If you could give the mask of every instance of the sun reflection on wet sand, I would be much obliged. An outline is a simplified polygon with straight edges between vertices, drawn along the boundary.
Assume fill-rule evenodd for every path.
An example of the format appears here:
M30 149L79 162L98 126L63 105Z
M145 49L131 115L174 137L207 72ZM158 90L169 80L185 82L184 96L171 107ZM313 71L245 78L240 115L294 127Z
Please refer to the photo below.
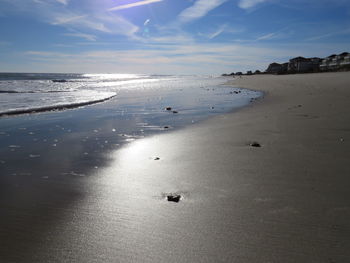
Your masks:
M128 144L119 150L108 154L111 161L109 164L110 166L102 170L99 177L103 184L113 185L113 187L120 188L120 191L130 196L135 196L139 199L154 199L154 197L160 197L162 191L177 191L172 184L172 171L167 171L167 167L170 157L169 153L176 154L176 147L170 146L171 142L166 143L164 140L159 140L158 136L140 139Z

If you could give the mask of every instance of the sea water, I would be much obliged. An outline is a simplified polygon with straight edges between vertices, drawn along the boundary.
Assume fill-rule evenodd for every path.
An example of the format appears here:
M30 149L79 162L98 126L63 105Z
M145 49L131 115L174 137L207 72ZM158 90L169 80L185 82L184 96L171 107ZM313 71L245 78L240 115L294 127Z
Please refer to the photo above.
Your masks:
M132 92L138 95L143 94L147 97L150 92L157 93L167 93L166 98L176 104L183 103L191 96L198 102L192 101L191 108L199 108L203 107L204 100L208 107L216 101L222 99L227 101L227 98L219 98L207 92L227 81L227 79L219 77L203 76L177 76L130 74L58 74L44 73L40 74L34 73L0 73L0 115L6 115L39 111L60 109L76 107L103 101L110 99L116 96L121 92ZM250 92L249 94L245 93L244 96L236 96L236 101L239 105L244 99L258 96L258 93ZM230 108L235 105L227 105L226 107ZM238 103L237 97L241 98ZM230 96L229 101L234 98ZM213 99L213 103L209 102Z

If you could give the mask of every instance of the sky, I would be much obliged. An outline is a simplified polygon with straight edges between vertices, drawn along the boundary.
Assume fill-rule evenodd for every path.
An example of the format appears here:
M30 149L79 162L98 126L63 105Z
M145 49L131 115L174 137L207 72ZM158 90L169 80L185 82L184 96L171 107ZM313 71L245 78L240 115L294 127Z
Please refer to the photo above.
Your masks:
M171 74L217 74L251 70L265 70L270 62L285 62L296 56L315 57L325 57L334 53L350 52L350 0L345 0L0 0L0 72L112 73Z

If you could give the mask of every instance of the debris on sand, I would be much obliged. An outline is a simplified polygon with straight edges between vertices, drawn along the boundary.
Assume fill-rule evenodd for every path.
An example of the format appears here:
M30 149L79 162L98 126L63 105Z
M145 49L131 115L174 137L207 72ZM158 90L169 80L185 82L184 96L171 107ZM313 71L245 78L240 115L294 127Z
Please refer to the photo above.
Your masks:
M261 144L257 142L253 142L249 144L251 145L249 146L256 147L261 147Z
M171 195L167 195L167 201L171 202L175 202L178 203L180 201L181 197L181 195L175 194Z

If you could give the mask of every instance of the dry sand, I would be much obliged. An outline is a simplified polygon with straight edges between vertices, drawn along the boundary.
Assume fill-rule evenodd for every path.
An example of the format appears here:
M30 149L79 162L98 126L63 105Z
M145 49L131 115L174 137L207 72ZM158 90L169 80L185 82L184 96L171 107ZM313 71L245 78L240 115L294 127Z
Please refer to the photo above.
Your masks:
M110 165L97 175L90 178L80 187L85 193L67 208L47 207L49 212L59 214L57 220L42 223L31 230L33 235L41 234L34 247L29 245L30 239L23 241L17 239L20 249L16 255L7 255L6 259L15 262L135 262L337 262L350 262L350 168L349 164L350 150L350 72L279 76L266 75L243 77L232 84L245 88L264 91L265 97L238 112L218 116L185 129L136 141L110 155ZM174 192L181 194L183 198L178 204L165 201L165 194ZM248 146L254 140L263 146L259 148Z

